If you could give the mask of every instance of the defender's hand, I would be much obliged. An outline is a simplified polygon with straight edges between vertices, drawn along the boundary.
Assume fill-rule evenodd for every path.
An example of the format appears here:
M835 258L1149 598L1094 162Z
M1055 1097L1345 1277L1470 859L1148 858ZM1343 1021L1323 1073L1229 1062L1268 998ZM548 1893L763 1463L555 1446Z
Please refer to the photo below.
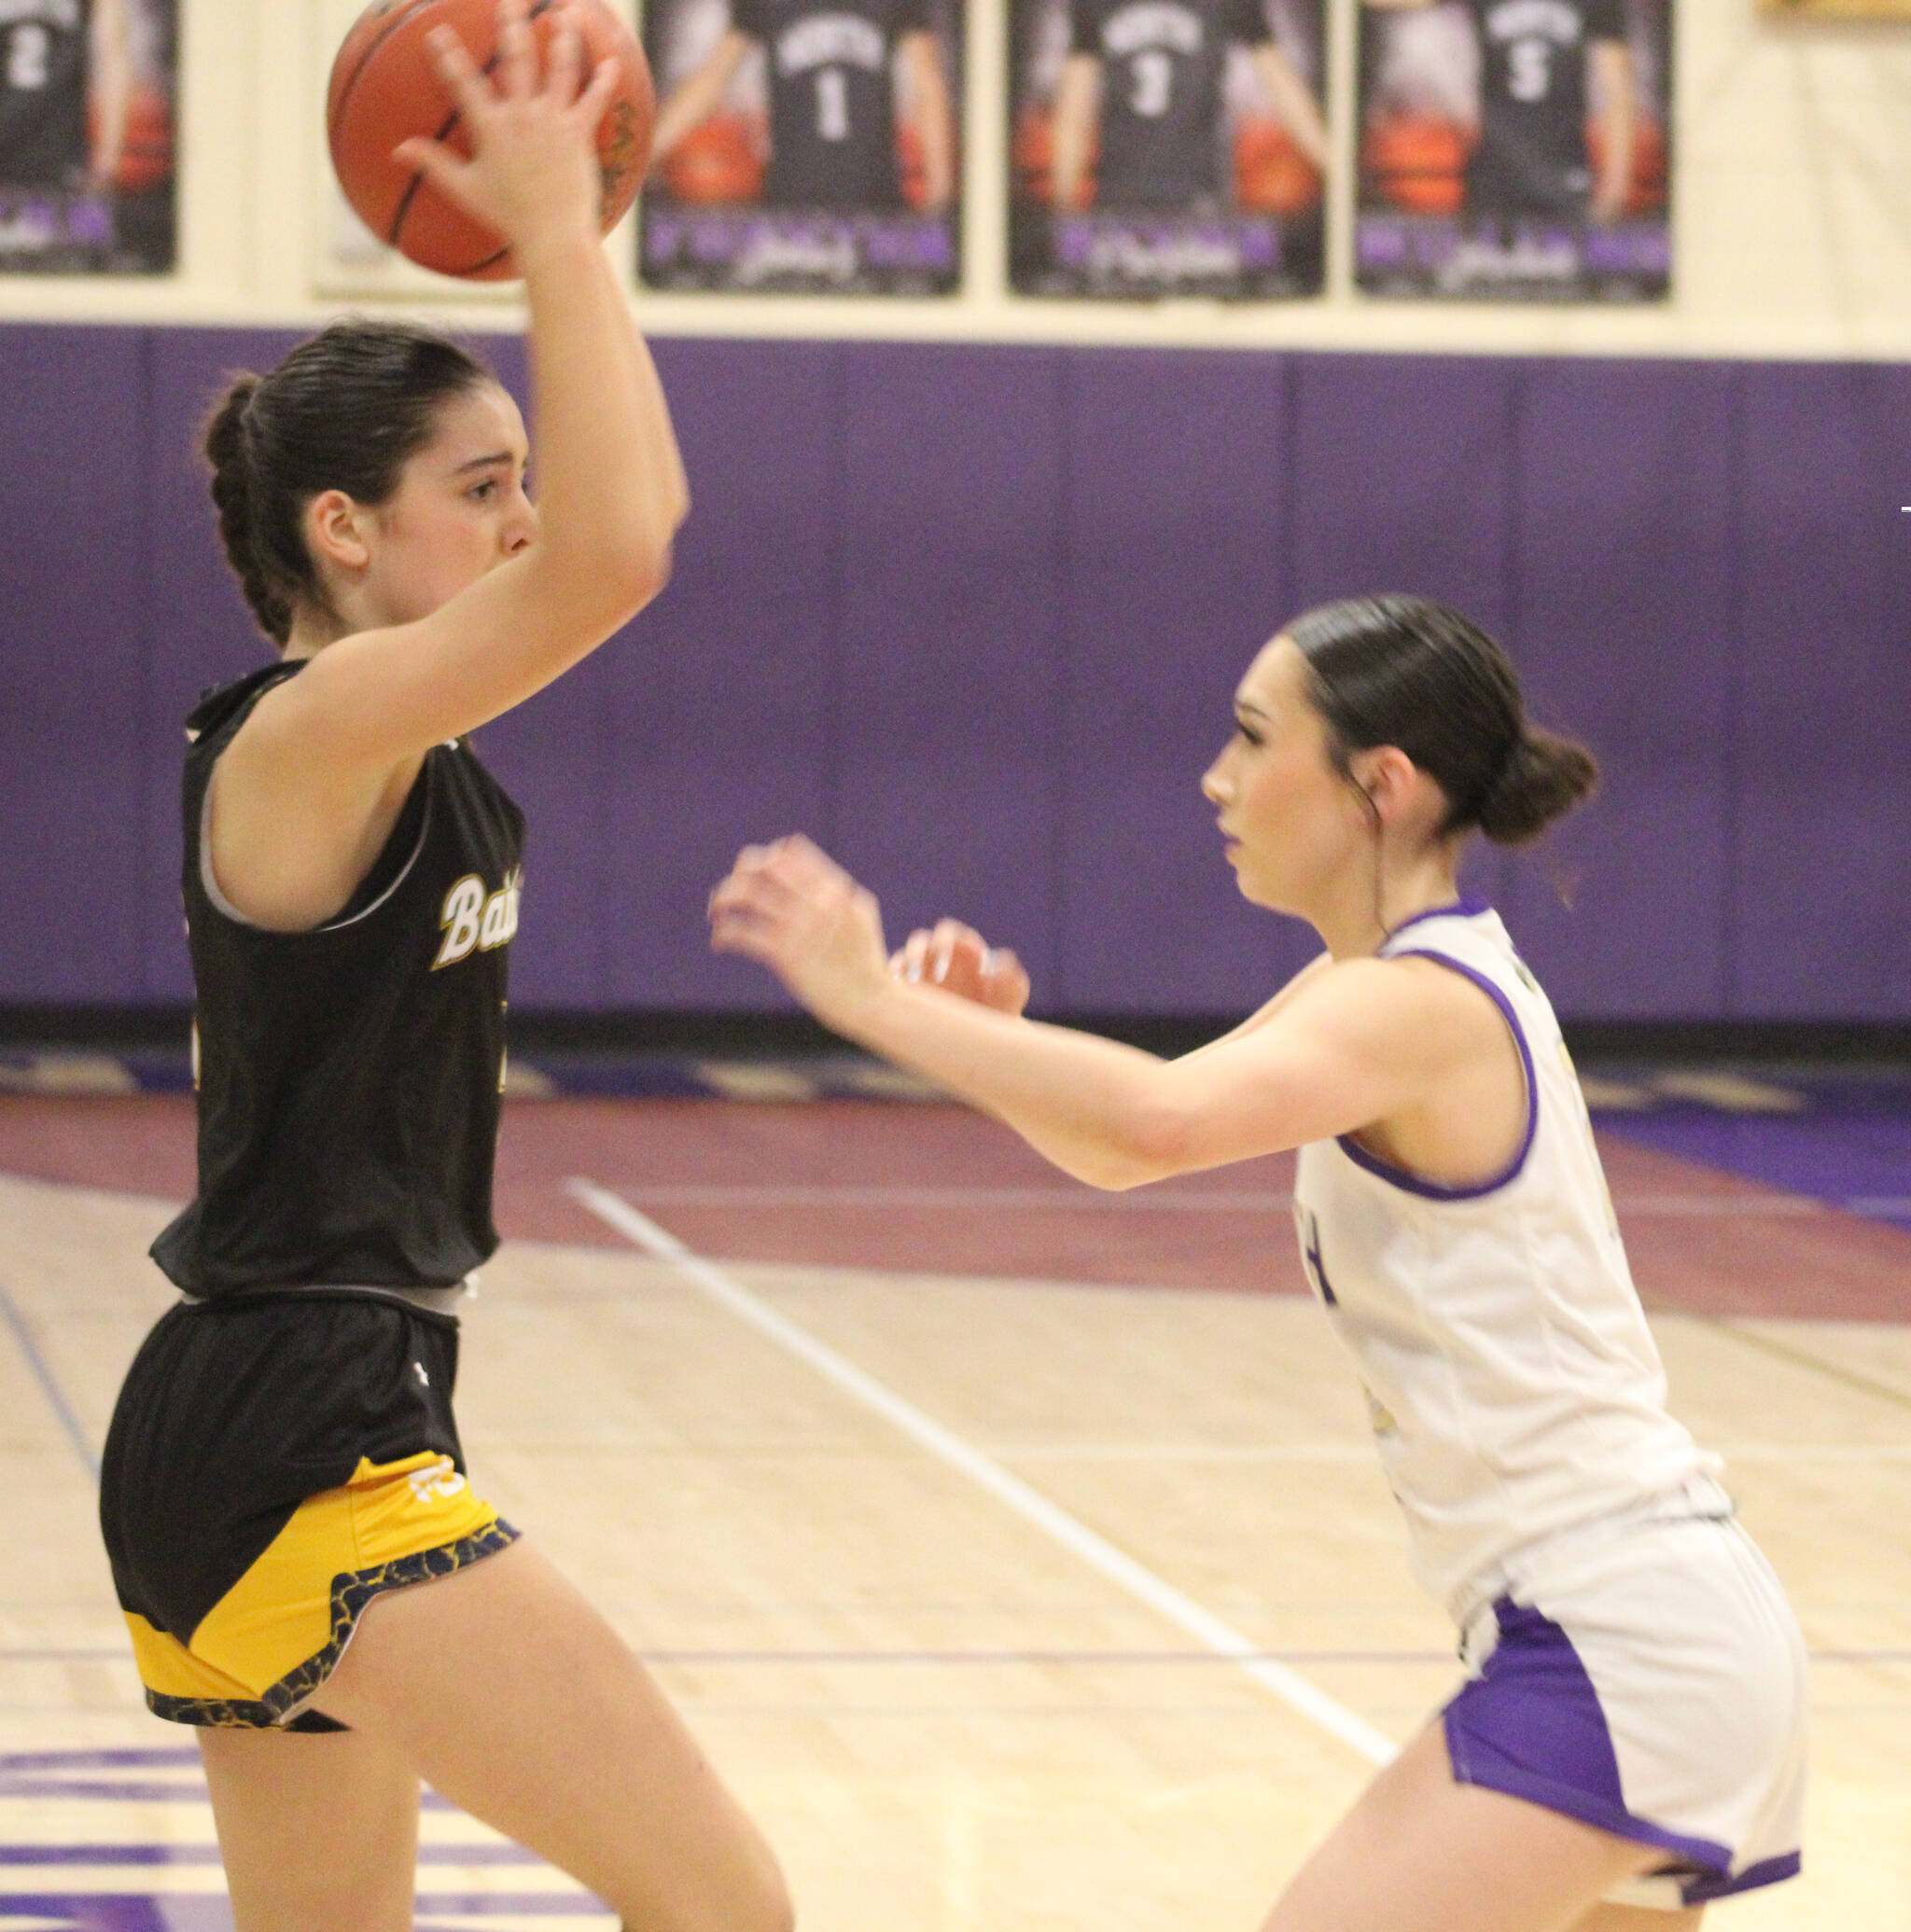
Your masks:
M886 952L876 899L811 841L798 834L766 846L745 847L729 876L714 890L709 904L713 949L752 958L774 971L791 994L828 1025L848 1026L866 1005L882 995L887 982Z
M1018 1016L1025 1007L1030 993L1030 980L1012 950L991 948L975 929L945 917L932 929L917 929L889 961L890 975L907 981L931 984L997 1011Z

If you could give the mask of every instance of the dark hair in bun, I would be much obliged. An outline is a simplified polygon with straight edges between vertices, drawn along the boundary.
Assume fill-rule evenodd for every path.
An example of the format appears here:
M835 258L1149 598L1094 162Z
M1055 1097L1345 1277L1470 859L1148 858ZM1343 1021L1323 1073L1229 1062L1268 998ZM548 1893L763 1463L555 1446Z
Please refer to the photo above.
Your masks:
M300 521L309 502L334 488L369 506L390 500L406 462L431 438L441 405L495 379L460 346L428 330L398 323L354 320L336 324L299 346L269 376L239 375L207 422L204 439L224 549L260 629L282 646L288 639L295 608L301 599L323 605L323 587L305 543Z
M1312 701L1330 729L1333 760L1344 772L1353 752L1381 745L1395 745L1439 784L1449 803L1441 836L1477 826L1490 841L1513 847L1527 842L1594 791L1599 771L1592 751L1577 741L1540 729L1527 721L1516 675L1502 648L1476 624L1447 605L1417 596L1386 594L1344 600L1309 610L1284 629L1306 660Z

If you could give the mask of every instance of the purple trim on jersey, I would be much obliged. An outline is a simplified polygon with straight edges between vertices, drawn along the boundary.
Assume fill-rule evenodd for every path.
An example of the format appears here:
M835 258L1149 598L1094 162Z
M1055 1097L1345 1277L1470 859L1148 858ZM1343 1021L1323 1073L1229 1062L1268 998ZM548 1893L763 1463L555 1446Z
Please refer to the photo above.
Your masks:
M1703 1874L1685 1881L1681 1889L1684 1906L1692 1907L1797 1877L1802 1869L1802 1854L1795 1852L1758 1862L1737 1874Z
M1535 1063L1522 1025L1507 995L1496 983L1476 969L1446 954L1427 949L1407 949L1388 957L1429 959L1462 976L1484 991L1499 1008L1514 1039L1522 1063L1527 1096L1527 1117L1524 1135L1513 1160L1503 1171L1482 1184L1454 1188L1434 1183L1376 1157L1360 1147L1350 1133L1337 1136L1339 1147L1357 1166L1402 1190L1430 1200L1450 1202L1479 1199L1509 1185L1522 1172L1534 1144L1539 1121L1539 1101Z
M1402 933L1423 922L1444 917L1476 917L1493 910L1486 900L1474 897L1466 897L1450 904L1429 909L1410 917L1388 932L1381 943L1382 952Z
M1501 1596L1492 1605L1500 1636L1478 1675L1466 1684L1442 1713L1452 1772L1457 1782L1491 1789L1535 1803L1617 1836L1663 1849L1724 1884L1730 1885L1731 1849L1716 1842L1667 1830L1627 1811L1611 1737L1595 1688L1566 1631L1537 1609Z

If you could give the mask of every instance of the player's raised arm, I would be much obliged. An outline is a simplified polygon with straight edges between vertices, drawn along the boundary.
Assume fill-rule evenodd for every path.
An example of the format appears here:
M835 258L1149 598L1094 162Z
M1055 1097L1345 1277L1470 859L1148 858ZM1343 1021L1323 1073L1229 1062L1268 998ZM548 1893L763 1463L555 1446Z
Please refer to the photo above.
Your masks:
M292 927L327 917L362 873L425 751L511 708L578 661L628 620L667 580L672 538L688 507L687 487L663 395L600 242L595 132L619 75L608 62L583 85L579 32L561 14L542 74L523 0L502 0L496 79L486 79L455 36L440 30L431 42L440 76L473 137L470 161L430 141L407 142L400 152L453 200L510 243L526 279L541 487L536 509L523 493L527 452L514 406L495 384L484 384L465 412L465 441L439 433L405 468L405 486L387 502L325 487L244 510L255 524L267 508L296 529L228 532L236 563L272 550L288 619L276 633L305 669L262 696L218 763L210 822L215 869L242 910L265 924ZM227 497L258 472L258 426L243 409L214 430L224 447Z
M495 86L481 74L455 35L440 31L431 42L440 74L472 134L476 156L467 162L433 142L408 142L404 151L446 194L510 241L526 280L540 481L537 538L415 623L352 633L325 647L305 674L261 702L252 728L300 762L362 768L387 764L495 717L549 682L627 621L666 582L672 537L688 507L687 488L661 385L598 239L594 131L617 80L609 63L579 93L580 46L574 26L561 22L542 76L522 0L500 7L502 54ZM346 572L354 561L347 532L321 527L315 535Z

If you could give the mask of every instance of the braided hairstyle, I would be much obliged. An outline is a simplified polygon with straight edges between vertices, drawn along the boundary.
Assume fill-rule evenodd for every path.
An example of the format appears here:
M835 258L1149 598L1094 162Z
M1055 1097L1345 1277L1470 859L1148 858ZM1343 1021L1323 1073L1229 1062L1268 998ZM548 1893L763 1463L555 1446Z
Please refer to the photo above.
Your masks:
M1437 781L1449 804L1438 837L1477 826L1489 841L1511 847L1525 844L1590 795L1598 781L1597 760L1584 744L1534 726L1527 717L1516 674L1500 645L1457 610L1424 597L1387 594L1344 600L1311 609L1285 628L1307 662L1311 700L1330 729L1330 757L1345 775L1353 751L1394 745Z
M324 587L304 538L301 519L314 497L335 488L367 507L386 503L397 490L404 465L432 438L441 406L496 379L467 351L432 331L404 324L359 319L336 323L295 349L269 376L238 375L206 424L203 439L224 550L260 630L283 648L300 603L327 609Z

